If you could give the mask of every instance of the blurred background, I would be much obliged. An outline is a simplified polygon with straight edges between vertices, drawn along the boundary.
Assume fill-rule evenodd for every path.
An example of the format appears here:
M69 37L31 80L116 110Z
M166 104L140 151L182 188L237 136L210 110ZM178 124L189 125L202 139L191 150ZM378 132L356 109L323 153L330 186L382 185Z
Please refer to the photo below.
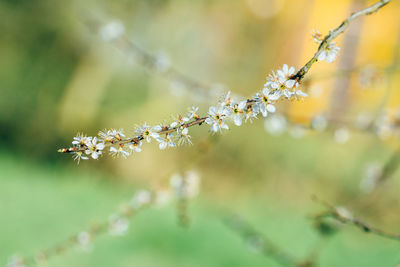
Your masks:
M129 135L137 124L169 121L172 115L183 114L190 105L199 106L201 116L227 91L248 98L262 88L267 74L287 64L299 70L315 52L318 46L312 41L311 32L315 28L325 35L351 13L375 2L359 0L219 0L215 1L141 0L94 1L4 0L0 2L0 127L0 262L5 265L9 257L16 252L24 256L31 256L108 217L137 190L168 186L171 174L195 171L201 178L200 196L186 204L189 227L180 227L178 211L174 201L163 208L150 208L134 218L126 236L118 238L103 235L96 240L90 253L75 249L49 260L46 266L281 266L274 257L263 252L253 239L226 226L226 214L235 214L246 221L275 245L295 258L297 262L312 261L318 266L395 266L400 263L400 242L361 232L357 227L332 224L323 228L310 217L325 208L310 198L315 195L335 205L340 206L373 225L391 232L400 232L399 160L400 94L398 86L400 79L400 2L394 1L374 15L358 19L336 40L341 49L335 63L320 62L314 65L302 84L309 97L300 102L283 102L278 105L279 114L237 127L221 135L210 135L206 126L192 129L194 145L160 151L155 143L143 146L143 152L124 159L114 159L109 156L76 164L69 155L57 154L57 149L68 146L78 131L93 135L103 128L123 128Z

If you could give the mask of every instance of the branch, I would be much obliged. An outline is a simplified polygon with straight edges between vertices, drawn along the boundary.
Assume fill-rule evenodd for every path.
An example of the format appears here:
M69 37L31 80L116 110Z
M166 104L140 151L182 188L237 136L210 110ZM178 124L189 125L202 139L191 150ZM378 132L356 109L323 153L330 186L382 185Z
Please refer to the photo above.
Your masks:
M75 247L79 247L85 250L91 250L93 240L104 234L109 233L112 235L119 236L124 235L128 229L129 225L129 220L135 215L143 209L153 205L157 200L158 192L151 192L143 190L136 193L129 204L131 205L125 205L123 210L110 216L109 219L92 225L88 229L75 234L64 240L46 249L42 250L34 256L30 257L21 257L17 255L14 255L10 258L8 266L30 266L37 265L41 266L46 263L49 259L59 255L68 251Z
M400 241L400 234L392 233L370 225L362 220L352 216L349 212L340 209L331 204L326 201L322 200L315 196L313 196L313 200L321 204L327 208L327 211L321 214L313 217L318 220L325 218L332 218L344 224L353 225L361 230L366 233L370 233L386 238L395 240Z
M272 242L255 229L247 222L242 218L236 214L234 215L230 215L223 219L224 224L240 235L247 242L252 242L255 249L260 252L267 256L271 257L279 263L284 266L295 266L296 262L292 255L278 247Z
M352 14L337 27L333 30L331 30L329 34L325 36L319 47L317 51L314 55L293 77L298 80L302 80L314 63L318 61L318 58L323 51L326 50L330 43L337 37L346 30L350 23L350 22L359 17L365 15L369 15L374 13L378 11L384 6L388 4L392 0L382 0L364 9L359 11Z
M104 148L109 147L111 153L117 156L121 155L126 157L134 151L141 152L142 139L150 142L152 138L159 142L160 149L164 149L167 147L175 147L180 144L188 143L191 144L191 137L188 133L188 128L197 125L202 125L204 122L211 125L210 130L215 133L228 129L227 120L231 120L238 126L242 125L242 121L245 117L245 121L257 118L261 113L265 118L269 112L275 112L274 104L285 99L292 100L296 100L301 99L307 95L298 88L299 84L312 65L320 56L324 52L326 55L329 51L329 58L325 59L330 62L335 58L338 50L331 47L331 42L341 33L346 29L351 21L360 16L372 14L391 1L385 0L377 3L367 8L353 14L348 18L338 27L330 32L323 40L313 58L301 69L295 75L295 69L284 64L283 68L272 74L267 77L267 81L262 91L255 94L251 99L235 102L231 99L229 93L215 106L210 108L207 116L200 117L196 113L198 109L192 107L189 111L188 117L180 116L168 125L163 124L152 127L146 124L136 129L137 136L126 138L122 131L117 131L113 129L99 133L100 138L78 135L73 142L74 146L69 148L62 148L57 151L64 153L73 153L76 160L87 159L89 154L95 160L101 155ZM131 152L127 151L126 145L130 148Z

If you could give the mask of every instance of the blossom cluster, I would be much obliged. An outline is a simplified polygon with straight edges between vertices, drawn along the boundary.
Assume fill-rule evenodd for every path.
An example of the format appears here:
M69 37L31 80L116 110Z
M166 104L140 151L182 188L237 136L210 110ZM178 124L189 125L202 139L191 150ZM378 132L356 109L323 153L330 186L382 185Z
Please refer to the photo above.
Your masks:
M230 91L220 100L216 106L211 106L209 109L208 116L205 122L211 126L211 132L219 132L224 129L228 130L229 128L227 121L231 120L237 126L241 126L244 118L245 121L255 118L260 114L264 117L267 117L268 113L273 113L276 111L275 104L277 102L282 98L292 100L307 96L308 95L299 89L298 90L299 82L292 78L295 73L294 67L289 67L285 63L282 68L271 74L267 77L266 82L263 89L255 94L251 100L244 100L236 102L230 97Z
M104 151L108 150L110 154L116 157L121 156L125 158L135 152L142 152L142 142L150 143L154 139L158 144L160 149L164 149L184 144L192 144L191 137L189 134L189 127L196 125L200 125L204 122L210 126L210 131L214 133L221 132L229 129L228 122L233 122L236 126L241 126L243 122L257 118L260 114L264 117L267 117L268 113L275 113L275 103L282 99L297 100L308 95L299 89L299 81L293 78L295 74L295 68L284 64L282 68L271 74L266 78L266 82L263 89L255 94L252 99L238 101L234 101L229 91L215 106L210 107L207 116L202 118L197 114L199 108L195 107L189 108L186 114L174 117L171 123L164 123L153 126L146 123L135 128L135 137L127 137L122 129L112 129L100 131L98 135L93 137L79 134L73 139L72 143L73 147L69 148L60 149L59 152L72 153L74 158L79 162L81 159L86 160L90 158L97 159L102 155Z
M121 156L125 158L133 153L142 151L142 145L143 141L149 143L154 139L158 144L160 149L170 148L185 144L192 144L191 137L189 134L189 127L205 123L209 125L211 133L217 133L229 129L229 122L233 122L237 126L241 126L244 122L251 121L261 115L266 118L269 113L273 113L276 111L275 104L282 99L293 100L297 100L309 96L299 88L300 81L303 76L298 77L294 67L290 67L285 63L282 68L268 75L263 89L255 94L251 99L235 101L229 92L214 106L209 107L207 116L201 118L197 113L199 108L195 107L189 108L187 114L175 116L171 123L163 123L152 126L146 123L135 128L135 137L127 137L122 129L117 130L115 129L100 131L98 135L94 137L78 134L74 139L72 143L73 147L69 148L60 149L59 152L68 153L72 153L75 160L80 161L81 159L86 160L90 158L97 159L107 150L112 155L116 157ZM335 45L335 42L331 42L319 53L318 60L334 61L340 48ZM324 41L321 34L317 31L313 35L314 41L321 45Z
M340 47L336 46L336 42L332 42L328 44L326 48L322 50L317 59L320 61L326 60L328 63L332 63L335 60L340 49ZM318 30L316 30L312 33L313 41L319 45L324 41L322 37L322 33L321 35Z

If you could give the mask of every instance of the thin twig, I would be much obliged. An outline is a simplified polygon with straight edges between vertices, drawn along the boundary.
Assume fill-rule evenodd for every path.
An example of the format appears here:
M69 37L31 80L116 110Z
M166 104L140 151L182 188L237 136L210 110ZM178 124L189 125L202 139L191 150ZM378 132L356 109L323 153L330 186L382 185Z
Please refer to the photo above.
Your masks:
M384 6L392 0L382 0L377 3L358 12L354 13L344 21L336 29L332 30L329 34L325 36L317 51L311 59L307 62L305 66L300 69L292 78L300 82L315 62L320 54L339 34L343 33L348 26L351 21L363 15L369 15L377 11ZM187 128L196 125L202 125L209 116L200 118L201 117L197 116L194 121L172 128L167 127L164 129L158 132L158 134L167 134L172 132L176 132L180 128ZM130 144L137 144L144 139L144 135L138 135L138 136L131 138L117 140L114 142L105 144L105 146L119 145ZM88 149L86 145L82 145L78 147L64 148L57 150L62 153L70 153L83 152ZM247 102L249 108L257 101L254 99L249 99Z
M350 23L350 22L359 17L364 15L368 15L372 14L376 12L384 6L388 4L392 0L382 0L364 9L357 12L353 13L336 28L333 30L331 30L329 34L325 36L319 47L317 51L314 56L292 77L300 81L308 72L314 63L318 61L319 56L328 46L335 38L346 30Z
M272 258L282 265L285 266L296 266L296 261L292 255L286 251L283 250L276 245L271 241L264 236L258 231L254 229L251 225L238 215L237 214L233 215L229 215L223 219L224 224L230 228L235 232L242 236L243 239L247 242L253 242L253 248L267 256Z
M400 163L400 147L394 151L389 159L384 166L382 171L376 181L376 185L375 188L376 188L381 184L383 183L389 178L393 175L398 168Z
M366 233L370 233L386 238L395 240L400 241L400 234L392 233L370 225L362 220L358 218L354 217L349 214L345 214L345 212L341 212L338 208L326 201L321 199L316 196L313 196L313 200L321 204L327 208L327 211L319 215L315 216L314 215L314 219L319 220L325 218L332 218L344 224L354 225L355 226Z

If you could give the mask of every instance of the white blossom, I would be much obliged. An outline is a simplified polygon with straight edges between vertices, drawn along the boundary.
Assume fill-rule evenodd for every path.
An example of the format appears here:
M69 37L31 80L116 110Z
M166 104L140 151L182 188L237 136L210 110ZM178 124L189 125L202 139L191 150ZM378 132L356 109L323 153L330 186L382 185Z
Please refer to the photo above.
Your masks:
M321 44L322 40L322 36L323 37L321 33L320 33L318 29L314 29L311 33L312 37L314 42L318 44Z
M174 137L172 133L168 133L163 137L159 136L157 139L157 140L159 143L159 148L162 150L167 148L168 147L175 147L177 146L174 140Z
M115 129L110 129L112 130L108 130L100 131L98 135L99 135L101 141L106 142L110 142L119 141L126 136L124 134L122 129L117 130Z
M145 123L135 131L140 135L143 136L144 140L145 140L149 143L151 142L151 138L157 139L158 137L159 139L159 133L162 129L162 127L158 125L153 127L151 127Z
M245 110L247 106L247 101L242 101L237 104L235 104L232 108L232 114L231 116L233 121L236 126L240 126L242 125L242 121L245 114Z
M76 151L74 152L73 153L73 159L76 160L79 165L81 159L86 160L90 159L83 153L85 152L80 151Z
M191 106L188 110L188 113L187 118L190 120L194 118L195 118L195 119L199 117L197 114L197 112L199 108L197 107L192 106L192 108Z
M277 70L277 75L281 88L293 89L291 88L296 87L298 86L297 82L293 79L290 78L295 74L295 69L296 68L292 67L289 68L287 64L284 64L282 68L282 69Z
M102 153L102 151L105 147L104 143L97 143L97 137L93 137L93 139L87 145L88 149L84 152L88 155L92 155L90 156L94 159L98 159L99 155L103 154Z
M142 147L142 141L137 141L139 142L134 142L129 145L129 148L133 151L138 152L138 153L142 151L141 145Z
M225 121L228 115L229 117L230 113L230 110L225 107L220 107L222 106L217 107L211 106L209 109L209 113L208 111L209 117L204 121L208 124L211 125L211 131L217 133L215 132L222 131L222 129L224 129L228 130L229 128Z
M266 79L266 83L264 84L264 88L277 89L279 89L280 85L280 82L278 76L274 73L276 72L272 72L272 73L268 75Z
M256 109L265 117L267 116L268 112L273 113L277 110L276 109L274 105L272 103L270 99L270 92L268 88L264 88L262 92L262 94L257 93L255 96L256 103L252 106L254 106L254 109Z
M86 136L81 133L78 133L77 136L74 137L72 143L73 145L82 146L86 146L91 142L92 138L93 137L90 137Z
M323 50L321 52L318 57L318 60L321 61L325 60L329 63L331 63L335 60L340 49L340 47L336 46L336 42L332 42Z
M192 144L191 137L189 134L189 129L186 127L182 129L178 129L178 137L179 135L178 143L179 145L186 144Z
M231 91L229 91L224 95L223 96L219 102L219 105L222 107L226 106L230 106L231 104Z
M124 156L122 157L126 158L130 155L129 151L126 151L124 147L124 145L119 145L118 148L114 147L115 146L110 147L110 153L115 157Z
M175 128L179 126L182 126L190 121L190 118L185 116L178 115L170 125L169 127L171 128Z

